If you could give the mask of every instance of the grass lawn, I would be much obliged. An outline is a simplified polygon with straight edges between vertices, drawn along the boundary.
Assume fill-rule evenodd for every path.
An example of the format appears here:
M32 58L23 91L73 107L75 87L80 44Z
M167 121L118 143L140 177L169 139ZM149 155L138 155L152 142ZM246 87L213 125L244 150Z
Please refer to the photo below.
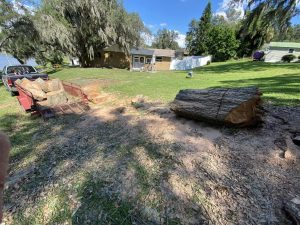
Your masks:
M110 156L115 153L120 162L132 154L131 150L135 147L145 147L151 152L162 151L171 147L167 144L163 146L158 146L149 139L144 140L142 134L136 138L140 143L127 144L127 138L122 144L122 139L115 138L123 124L104 123L96 129L86 132L78 124L82 120L78 117L66 116L45 122L38 118L32 117L22 111L16 99L10 96L1 83L0 88L0 129L9 135L13 146L10 157L10 173L14 175L35 165L35 172L30 174L30 179L23 181L22 185L10 187L5 194L5 199L10 217L6 224L84 224L86 216L95 217L94 213L102 214L103 208L115 221L111 224L131 224L127 220L132 209L131 202L118 202L118 196L111 195L108 199L106 195L100 195L108 185L107 181L97 180L94 175L102 171L111 171L112 176L122 177L123 175L117 176L118 170ZM142 94L154 100L159 99L165 102L171 102L179 90L189 88L230 87L257 85L263 91L265 100L275 104L296 106L300 105L300 64L268 64L259 62L241 61L234 61L225 63L214 63L209 66L194 70L194 79L185 79L186 72L178 71L170 71L153 73L143 73L114 69L99 69L67 68L57 71L50 71L51 78L55 78L82 83L96 79L112 80L104 87L104 91L130 97ZM147 171L130 161L129 166L135 169L142 186L146 186L145 191L153 184ZM132 138L128 129L118 136ZM92 164L86 163L82 154L89 158L88 162L100 158ZM94 142L102 145L90 148L89 142ZM78 143L82 144L83 152L74 146ZM154 156L159 163L161 158L160 153ZM78 135L82 139L74 140L74 134ZM159 178L162 174L158 173L154 180ZM72 172L68 170L63 170L68 167L72 168ZM80 208L77 200L82 199ZM83 165L90 170L82 170ZM171 148L179 148L173 144ZM167 224L180 224L171 222ZM95 139L89 139L90 135ZM168 164L162 163L162 167ZM78 211L74 211L78 205ZM118 140L117 144L112 144Z
M55 72L50 76L60 78L66 80L72 80L79 83L84 82L88 79L98 78L101 79L109 79L113 80L112 84L105 87L105 91L116 93L127 96L134 96L142 94L153 99L159 99L167 102L172 101L180 89L196 88L231 87L248 86L255 85L261 88L264 95L264 99L274 104L287 105L300 105L300 64L269 64L261 62L243 61L233 61L224 63L214 63L208 66L194 70L194 79L185 79L187 72L177 71L172 71L158 72L153 74L149 73L131 72L125 70L111 69L84 69L80 68L64 69L61 71Z

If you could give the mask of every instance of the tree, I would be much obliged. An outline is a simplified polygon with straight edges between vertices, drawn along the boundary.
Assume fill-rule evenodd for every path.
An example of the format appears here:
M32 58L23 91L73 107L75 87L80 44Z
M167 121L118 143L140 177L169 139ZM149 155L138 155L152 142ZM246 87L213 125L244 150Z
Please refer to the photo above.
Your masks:
M229 26L235 29L240 25L240 21L242 20L242 11L239 9L231 8L227 8L224 13L214 15L212 19L212 24L215 25L224 25Z
M116 44L129 53L131 46L139 46L141 41L141 34L144 30L144 26L139 16L134 13L127 13L121 3L117 0L76 0L72 1L58 0L44 0L40 8L36 14L35 25L44 43L47 45L53 46L60 51L66 52L70 55L78 57L83 67L89 67L93 66L95 57L102 49Z
M208 47L207 43L208 39L208 34L212 24L212 13L211 4L210 1L207 5L199 22L192 21L189 32L187 34L187 40L186 38L187 44L187 50L193 55L200 55L204 54L208 52ZM194 27L195 25L198 25L195 30ZM195 35L194 37L191 35Z
M211 3L209 2L206 7L202 16L200 20L198 29L197 30L197 50L196 55L201 55L207 53L208 51L209 45L208 47L207 42L209 38L208 34L211 27L212 14Z
M265 43L269 41L273 38L274 34L274 29L279 28L280 32L286 31L290 24L290 19L300 12L297 7L299 0L236 0L232 0L230 4L240 4L246 2L248 3L248 7L246 11L246 16L244 20L240 31L238 35L242 42L241 46L245 47L246 45L245 51L240 50L240 55L248 55L257 49L258 49Z
M236 52L239 45L239 41L236 38L234 29L228 26L220 25L216 25L211 28L209 32L208 51L209 54L212 55L214 61L225 61L236 56L237 52Z
M271 26L265 26L263 22L258 20L255 24L251 24L246 30L245 27L247 23L247 19L245 19L242 23L242 25L240 29L237 34L237 38L239 39L241 43L239 48L238 51L238 55L239 57L250 56L254 53L253 52L261 48L264 44L269 42L273 39L274 35L274 28Z
M255 23L260 20L262 20L264 24L270 25L274 22L279 22L281 27L283 27L290 22L291 18L298 14L299 14L298 5L300 1L298 0L231 0L230 4L234 5L236 4L247 3L248 5L247 9L249 13L250 12L247 18L248 24Z
M155 39L152 45L153 48L167 49L171 49L175 50L179 49L179 46L177 41L176 40L178 37L178 32L171 30L165 29L163 29L158 31L155 37Z
M189 29L186 35L186 48L191 55L193 55L197 50L197 32L199 24L199 23L200 22L195 19L194 19L190 22L189 27Z
M279 29L275 29L275 35L273 41L290 41L299 42L300 40L300 24L296 24L298 25L290 26L284 31L283 31Z
M293 31L292 40L295 41L300 42L300 24L298 24L293 27Z
M12 2L4 0L0 0L0 26L1 30L0 41L0 51L5 51L10 54L18 60L21 64L25 63L28 58L34 57L39 36L33 25L31 12L28 8L24 6L21 2L17 1Z

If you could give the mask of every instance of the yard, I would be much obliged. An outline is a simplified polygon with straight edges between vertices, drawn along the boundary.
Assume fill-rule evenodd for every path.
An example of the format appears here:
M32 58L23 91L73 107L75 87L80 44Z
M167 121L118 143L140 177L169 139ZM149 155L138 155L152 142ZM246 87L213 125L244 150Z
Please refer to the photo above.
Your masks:
M5 220L7 224L189 224L291 224L282 211L282 202L300 192L300 166L286 154L289 143L286 139L289 134L286 128L287 124L292 123L297 126L300 102L300 64L279 64L275 65L248 61L233 61L225 63L214 63L208 66L194 71L194 79L185 79L186 72L169 72L143 73L112 69L96 69L66 68L59 71L50 71L51 76L81 84L99 80L103 83L100 90L113 96L113 105L109 100L85 115L70 115L45 121L25 114L21 111L16 99L11 97L0 85L0 128L10 136L13 147L10 160L10 176L5 194ZM266 102L272 104L267 108L278 116L266 115L265 122L262 128L239 130L231 128L215 127L175 117L172 113L160 112L150 113L146 110L138 110L126 103L133 97L140 94L149 97L149 101L161 100L160 106L172 101L179 89L196 88L249 86L256 85L261 88ZM281 116L282 108L286 114L285 118L289 123L282 122Z
M125 70L109 69L82 69L78 68L72 69L66 69L55 73L51 76L67 80L77 81L78 83L85 82L87 78L106 79L114 81L112 85L108 86L103 90L131 97L142 94L153 99L159 99L167 102L172 101L180 89L196 88L225 87L250 86L253 85L260 87L264 94L265 100L270 101L275 104L288 105L299 105L300 91L299 93L300 77L300 64L268 64L260 62L244 61L233 61L225 63L215 63L209 66L194 70L194 79L186 79L187 72L175 71L177 72L170 71L154 73L141 73L137 72L133 73Z

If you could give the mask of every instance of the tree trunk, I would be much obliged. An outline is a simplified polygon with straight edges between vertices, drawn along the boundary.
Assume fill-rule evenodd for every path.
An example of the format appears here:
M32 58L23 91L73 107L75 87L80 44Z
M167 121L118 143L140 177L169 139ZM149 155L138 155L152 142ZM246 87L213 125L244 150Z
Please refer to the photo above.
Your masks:
M26 63L26 60L24 60L20 58L15 55L12 56L16 59L17 59L20 64L23 65Z
M194 90L181 90L176 97L174 101L171 105L171 110L175 112L176 114L187 118L221 124L240 126L247 126L254 125L261 121L262 117L262 110L260 110L261 100L261 95L262 95L256 87L246 87L242 88L238 88L228 89L224 88L216 89Z

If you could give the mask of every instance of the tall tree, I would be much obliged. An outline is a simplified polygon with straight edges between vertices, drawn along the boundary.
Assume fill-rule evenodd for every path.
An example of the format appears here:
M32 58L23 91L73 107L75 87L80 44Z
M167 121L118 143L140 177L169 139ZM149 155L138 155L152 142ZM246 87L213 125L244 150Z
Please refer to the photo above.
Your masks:
M0 27L1 31L0 40L0 51L5 51L10 54L14 57L23 65L29 57L34 57L39 38L38 34L34 27L32 20L32 12L24 5L20 1L16 1L0 0Z
M121 2L117 0L75 0L71 1L59 0L44 0L36 15L35 24L40 34L43 41L49 45L54 46L60 50L74 56L78 57L83 67L88 67L93 66L93 62L96 54L106 47L117 44L128 53L132 46L139 46L141 39L141 34L144 30L144 26L139 16L134 13L127 13L124 8Z
M269 41L273 38L274 34L274 30L278 28L281 33L287 30L290 25L290 21L295 15L299 13L297 6L300 1L298 0L232 0L230 4L235 4L248 3L248 6L246 10L246 16L244 20L241 28L238 35L242 42L241 46L244 47L245 51L242 50L240 54L247 55L251 54L255 50L260 48L263 44Z
M208 43L209 47L208 52L213 57L213 61L225 61L236 56L238 47L239 46L239 42L236 38L235 31L232 27L222 24L224 25L217 25L212 27L209 32L209 38L210 36Z
M189 27L189 29L186 35L186 48L191 55L193 55L196 51L197 53L197 32L199 24L199 23L200 22L195 19L194 19L190 22Z
M250 13L248 15L247 20L248 24L255 23L260 20L266 25L272 24L273 22L277 22L279 21L282 28L287 24L288 24L292 17L299 13L298 5L300 2L300 0L231 0L231 4L236 4L247 3L248 5L247 9Z
M199 55L206 54L208 51L208 47L207 43L209 38L208 35L210 29L212 25L212 14L211 3L209 2L206 7L200 20L198 23L198 26L195 31L194 31L192 26L196 24L192 21L191 28L192 28L187 34L188 38L186 39L187 43L187 48L191 55ZM194 38L190 37L192 33L196 34Z
M275 29L275 35L273 40L271 41L290 41L299 42L300 40L300 24L295 24L297 25L290 26L284 31L277 29Z
M158 31L155 37L155 39L152 45L152 47L156 48L165 49L171 49L175 50L179 49L179 46L177 41L176 41L178 37L178 32L172 30L164 29L163 29Z

